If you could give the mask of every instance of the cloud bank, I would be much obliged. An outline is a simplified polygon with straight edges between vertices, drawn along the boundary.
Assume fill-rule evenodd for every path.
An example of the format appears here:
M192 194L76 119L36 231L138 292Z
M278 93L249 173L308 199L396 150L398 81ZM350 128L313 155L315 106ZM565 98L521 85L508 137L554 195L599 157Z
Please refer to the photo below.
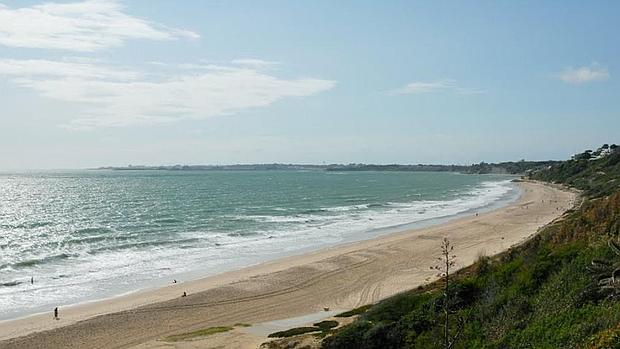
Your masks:
M609 79L610 75L607 69L603 67L596 63L594 63L589 66L578 67L578 68L569 67L564 70L556 75L561 81L571 84L581 84L596 81L601 81Z
M111 127L141 125L149 125L166 122L174 122L186 119L206 119L216 116L231 114L247 108L265 107L287 97L309 96L334 88L336 81L309 78L287 79L276 77L257 69L235 66L218 66L202 67L198 70L184 69L170 73L151 73L98 65L86 62L40 60L22 60L0 59L0 75L8 76L15 84L34 91L44 97L78 104L84 107L82 115L73 119L65 126L74 129L86 129L98 127Z
M330 89L335 85L334 81L309 78L280 78L264 71L279 63L255 58L241 58L224 65L197 63L171 64L160 62L151 62L139 68L121 67L82 57L59 59L18 59L0 58L0 74L16 85L34 92L40 96L77 105L82 111L63 126L74 129L142 125L146 125L190 119L203 119L230 114L249 108L264 107L288 97L308 96ZM90 52L121 46L128 40L174 40L182 38L199 39L199 34L186 30L173 28L127 14L121 3L114 0L87 0L73 3L46 3L29 7L13 8L0 4L0 44L9 47Z
M48 3L27 7L12 9L0 3L0 45L15 47L68 50L83 52L87 52L120 46L126 41L132 39L159 40L172 40L182 38L199 38L198 34L187 30L171 28L126 14L122 5L116 1L110 0L90 0L74 3Z
M440 79L440 80L412 82L400 88L389 91L389 94L395 95L412 94L436 93L443 92L454 92L460 94L476 94L483 93L483 91L479 90L460 87L454 79Z

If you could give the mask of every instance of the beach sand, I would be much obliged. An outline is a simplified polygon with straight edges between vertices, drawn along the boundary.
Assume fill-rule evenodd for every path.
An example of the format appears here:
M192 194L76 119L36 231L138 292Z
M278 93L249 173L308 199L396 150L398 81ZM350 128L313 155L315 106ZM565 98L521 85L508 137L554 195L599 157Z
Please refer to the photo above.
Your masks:
M488 212L455 219L442 224L335 247L301 255L289 257L204 279L180 283L159 289L139 292L111 299L73 306L60 308L60 320L52 320L52 312L0 323L0 348L125 348L129 347L194 348L255 348L267 338L239 328L231 332L210 336L198 341L168 343L160 340L165 336L213 326L224 326L239 323L257 324L316 313L328 307L332 310L346 310L377 301L433 280L435 275L430 268L439 252L440 240L446 235L455 247L458 267L472 264L481 255L493 255L525 240L543 226L557 218L574 205L578 197L574 192L535 182L521 182L522 195L517 201L505 207ZM188 297L180 297L185 290Z

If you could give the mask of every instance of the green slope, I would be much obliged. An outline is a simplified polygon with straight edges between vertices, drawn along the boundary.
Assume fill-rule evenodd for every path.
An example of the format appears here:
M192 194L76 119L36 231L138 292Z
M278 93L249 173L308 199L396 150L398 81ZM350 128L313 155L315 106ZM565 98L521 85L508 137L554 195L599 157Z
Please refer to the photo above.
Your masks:
M566 214L564 219L544 228L538 236L524 244L493 258L482 258L473 266L459 272L450 292L450 304L454 312L451 316L451 333L462 332L453 348L620 348L620 303L609 290L600 290L595 276L587 269L594 258L618 262L620 258L608 246L609 240L617 240L620 233L620 152L616 151L609 156L596 160L570 160L533 173L531 178L568 184L584 190L585 198L581 208ZM442 307L444 300L437 283L392 297L371 307L349 326L344 327L323 341L323 348L443 348L443 318ZM455 251L458 259L458 245Z

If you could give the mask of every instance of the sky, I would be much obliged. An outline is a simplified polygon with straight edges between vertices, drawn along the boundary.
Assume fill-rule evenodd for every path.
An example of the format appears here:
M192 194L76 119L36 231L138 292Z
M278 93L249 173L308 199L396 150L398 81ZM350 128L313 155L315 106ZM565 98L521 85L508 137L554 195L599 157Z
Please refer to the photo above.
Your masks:
M129 165L269 163L402 163L465 164L517 160L565 159L575 153L607 143L620 143L620 1L236 1L208 1L110 0L45 2L0 0L0 169L66 169Z

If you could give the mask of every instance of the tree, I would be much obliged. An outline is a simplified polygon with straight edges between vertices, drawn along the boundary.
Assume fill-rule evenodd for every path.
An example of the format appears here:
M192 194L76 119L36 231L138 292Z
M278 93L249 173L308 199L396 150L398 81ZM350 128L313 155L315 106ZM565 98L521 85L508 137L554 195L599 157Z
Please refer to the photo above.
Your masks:
M437 265L430 267L438 272L436 276L442 278L444 282L444 287L443 296L444 300L443 304L444 322L444 348L449 349L453 347L457 340L461 332L463 325L462 321L458 321L456 333L453 335L450 334L450 317L451 313L450 304L451 299L450 294L450 273L454 266L455 266L456 256L452 254L454 247L447 238L444 237L441 244L441 256L437 258L439 262Z

